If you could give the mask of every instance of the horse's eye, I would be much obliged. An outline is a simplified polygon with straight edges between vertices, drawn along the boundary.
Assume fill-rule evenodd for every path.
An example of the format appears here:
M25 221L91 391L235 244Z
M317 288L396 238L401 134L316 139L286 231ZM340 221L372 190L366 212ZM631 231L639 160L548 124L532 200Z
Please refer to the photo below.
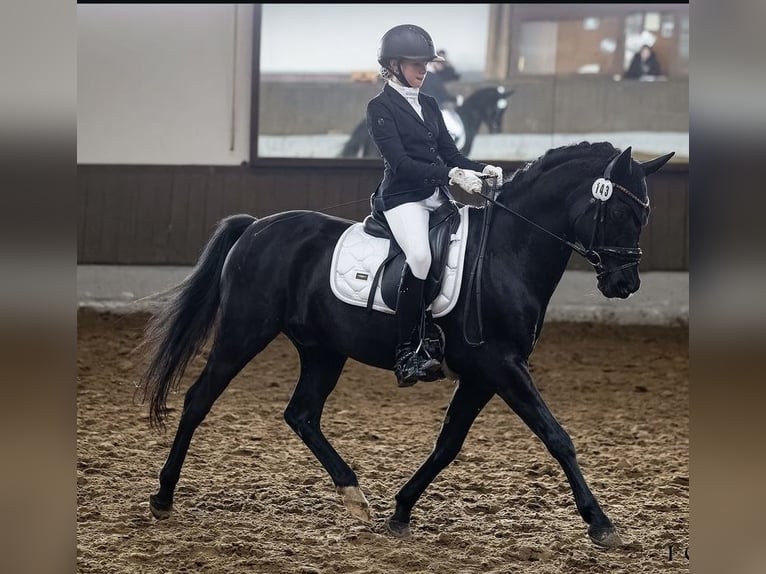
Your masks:
M617 222L622 222L626 220L629 216L629 212L627 209L620 207L615 207L611 212L611 219Z

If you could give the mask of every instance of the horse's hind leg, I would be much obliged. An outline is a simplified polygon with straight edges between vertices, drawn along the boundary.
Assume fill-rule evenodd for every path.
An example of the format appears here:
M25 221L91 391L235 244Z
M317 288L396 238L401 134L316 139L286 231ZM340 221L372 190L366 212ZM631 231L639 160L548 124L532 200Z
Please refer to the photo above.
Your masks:
M171 450L159 474L160 488L158 492L150 497L150 509L156 518L161 519L169 517L172 507L175 488L194 432L204 419L214 403L231 381L248 362L268 345L280 331L277 325L261 325L261 332L257 334L252 333L253 323L236 316L232 312L219 326L206 366L196 381L188 390L185 396L183 411Z
M497 380L497 392L541 440L552 455L559 463L566 475L572 489L578 511L589 527L588 532L590 537L595 544L605 547L616 547L622 544L614 526L602 509L586 483L576 459L575 449L571 439L549 410L536 388L524 361L510 359L504 362L506 369L502 374L504 379Z
M353 516L367 522L371 520L369 505L364 495L358 486L357 476L328 441L321 431L321 417L326 400L335 387L346 360L345 356L321 348L296 345L300 356L301 367L299 380L284 414L286 422L304 442L329 474L347 509Z

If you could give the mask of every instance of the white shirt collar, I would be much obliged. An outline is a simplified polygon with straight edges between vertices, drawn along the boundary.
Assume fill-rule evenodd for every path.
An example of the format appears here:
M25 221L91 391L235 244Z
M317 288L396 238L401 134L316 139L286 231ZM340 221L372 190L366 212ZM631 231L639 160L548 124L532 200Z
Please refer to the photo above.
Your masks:
M388 80L389 85L402 95L403 97L409 101L412 100L418 102L419 88L407 87L400 84L392 79Z

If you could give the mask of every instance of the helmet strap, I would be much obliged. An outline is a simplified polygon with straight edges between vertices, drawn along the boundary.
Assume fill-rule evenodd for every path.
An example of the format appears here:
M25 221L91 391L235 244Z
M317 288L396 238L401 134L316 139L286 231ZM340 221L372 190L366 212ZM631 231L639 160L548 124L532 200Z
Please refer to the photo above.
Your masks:
M403 86L411 88L413 87L406 79L403 74L401 68L401 64L398 59L396 62L396 71L393 73L396 78Z

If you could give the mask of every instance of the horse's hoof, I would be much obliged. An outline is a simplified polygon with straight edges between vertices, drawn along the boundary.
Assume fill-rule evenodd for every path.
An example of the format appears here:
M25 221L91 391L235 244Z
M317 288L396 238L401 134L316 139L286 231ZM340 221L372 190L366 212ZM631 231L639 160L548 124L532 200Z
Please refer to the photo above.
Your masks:
M171 514L172 510L172 502L169 504L165 504L159 501L156 495L150 495L150 509L153 515L156 519L161 520L169 518Z
M616 548L623 545L622 541L613 525L610 525L605 527L590 527L588 533L594 544L604 548Z
M397 538L404 539L410 538L412 534L408 523L397 521L389 518L386 522L386 528L388 532L392 535Z
M371 523L372 519L368 501L359 487L348 486L346 487L337 487L337 491L341 495L344 505L352 516L366 523Z

